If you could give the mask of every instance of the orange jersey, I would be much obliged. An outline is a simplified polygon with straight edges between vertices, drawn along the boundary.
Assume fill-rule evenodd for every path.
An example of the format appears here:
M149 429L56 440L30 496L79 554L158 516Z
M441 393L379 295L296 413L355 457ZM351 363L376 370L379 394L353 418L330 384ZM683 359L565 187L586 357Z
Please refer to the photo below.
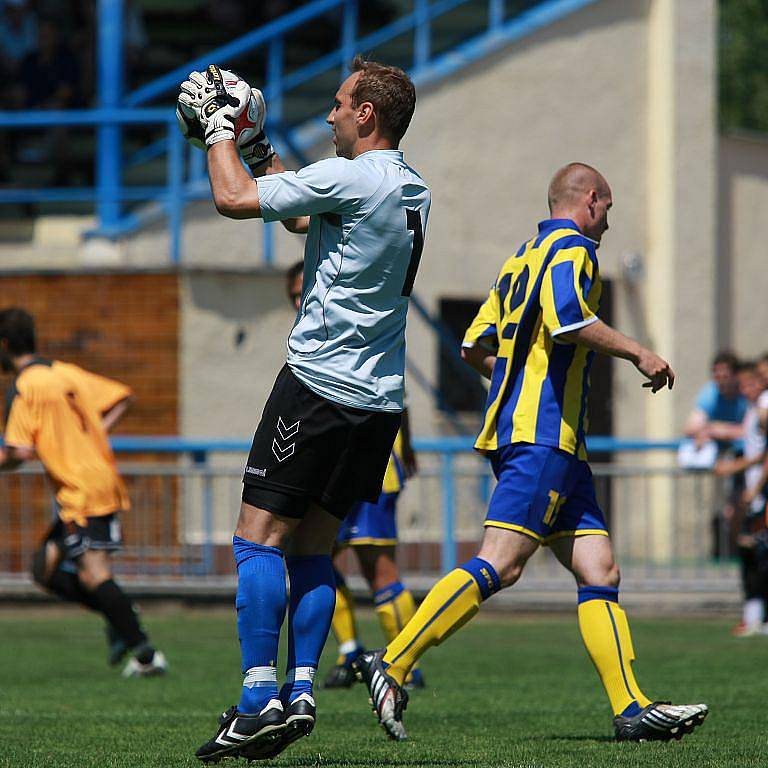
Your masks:
M4 438L6 445L34 449L55 485L60 518L65 522L73 521L84 526L86 517L101 516L129 508L130 502L114 458L102 421L103 414L131 394L131 390L121 383L93 374L74 365L57 361L36 360L21 371L9 390L6 408L6 425Z

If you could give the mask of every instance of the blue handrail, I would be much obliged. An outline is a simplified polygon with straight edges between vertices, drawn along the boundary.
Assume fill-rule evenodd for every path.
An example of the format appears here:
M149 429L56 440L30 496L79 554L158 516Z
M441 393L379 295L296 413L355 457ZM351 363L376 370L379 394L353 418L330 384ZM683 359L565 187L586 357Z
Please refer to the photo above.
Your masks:
M186 438L175 436L114 436L110 441L115 452L132 454L139 453L204 454L219 453L247 453L252 445L249 440L230 438ZM656 440L639 438L617 438L609 436L588 436L587 441L587 449L593 453L668 451L677 450L682 438L667 440ZM444 437L418 437L413 440L414 449L418 451L457 454L473 452L474 436L458 436Z
M16 189L4 191L0 203L97 199L101 225L96 233L112 237L127 234L162 211L170 218L172 262L180 259L182 209L187 201L205 196L203 153L192 153L186 160L171 109L138 107L172 90L189 72L217 59L222 64L259 46L267 45L268 76L264 89L270 102L270 129L276 132L272 139L280 151L289 150L303 162L303 152L323 138L326 129L317 117L289 129L282 122L281 99L286 92L339 65L341 72L354 50L368 51L405 33L414 32L412 77L418 85L437 81L509 43L597 0L540 0L535 6L505 21L505 0L487 0L487 30L435 57L431 47L432 21L471 0L414 0L414 11L357 40L357 0L313 0L282 17L184 65L127 95L122 94L121 44L122 0L99 0L99 109L64 112L0 112L0 126L12 129L58 125L88 125L96 127L99 139L96 160L97 187L93 190ZM151 186L131 192L123 188L120 143L121 128L126 125L166 124L168 168L164 193ZM284 73L283 41L286 34L320 16L338 10L342 13L339 48L294 72ZM140 213L122 214L121 202L146 198L159 203L149 215ZM272 263L271 232L264 226L264 261ZM157 146L137 157L151 159L158 156Z

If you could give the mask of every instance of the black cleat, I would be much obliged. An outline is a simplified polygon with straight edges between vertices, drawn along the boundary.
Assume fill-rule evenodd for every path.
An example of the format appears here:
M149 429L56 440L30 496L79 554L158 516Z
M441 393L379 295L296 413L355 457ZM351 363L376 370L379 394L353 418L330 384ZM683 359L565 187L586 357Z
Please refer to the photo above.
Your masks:
M370 697L369 701L380 723L390 738L400 741L408 738L402 722L402 713L407 708L408 694L386 671L383 663L384 649L364 653L353 662L353 667L359 679L367 686Z
M285 712L285 728L274 742L261 745L247 745L240 750L239 755L250 761L271 759L277 756L293 743L303 737L309 736L314 727L316 719L316 706L313 697L307 693L302 694L288 706Z
M262 747L277 741L285 727L285 715L282 705L278 699L272 699L258 715L248 715L240 714L234 705L219 717L219 728L215 736L199 748L194 755L203 762L217 762L223 757L228 756L237 757L244 746Z
M325 679L323 684L323 688L328 689L351 688L356 681L356 677L352 667L342 664L337 664L330 670Z
M615 737L617 741L658 741L679 740L685 735L690 733L703 722L708 713L707 704L673 705L669 702L653 702L636 715L631 717L615 716L614 721Z

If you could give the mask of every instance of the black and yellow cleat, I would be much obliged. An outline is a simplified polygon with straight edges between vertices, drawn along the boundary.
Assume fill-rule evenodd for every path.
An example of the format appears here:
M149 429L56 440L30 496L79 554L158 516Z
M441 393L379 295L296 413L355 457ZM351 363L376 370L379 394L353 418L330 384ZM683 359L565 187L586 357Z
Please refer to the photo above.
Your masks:
M702 724L708 713L707 704L673 705L669 702L653 702L632 717L624 717L619 715L614 718L615 737L617 741L632 741L636 742L680 740L683 736L690 733L698 726Z

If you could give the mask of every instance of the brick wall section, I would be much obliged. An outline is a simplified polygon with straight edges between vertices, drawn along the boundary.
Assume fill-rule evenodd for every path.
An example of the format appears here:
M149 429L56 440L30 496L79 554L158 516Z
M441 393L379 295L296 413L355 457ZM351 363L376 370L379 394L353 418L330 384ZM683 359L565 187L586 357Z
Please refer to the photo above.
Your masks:
M74 363L94 372L122 381L134 390L136 401L114 433L141 435L178 435L179 277L175 274L70 274L4 275L0 276L0 307L17 306L25 308L35 316L40 356ZM0 487L0 522L6 532L0 547L0 571L15 572L27 567L32 549L50 522L51 498L49 489L36 478L6 477ZM175 538L177 490L174 484L170 493L170 519L154 510L148 515L136 511L123 517L126 541L133 544L158 544L164 533ZM131 461L175 461L173 456L136 456L121 457ZM3 395L12 377L2 375L0 386Z
M0 307L19 306L31 312L36 318L39 351L42 356L74 363L97 373L120 380L133 388L137 400L117 429L116 433L143 435L174 435L178 433L178 402L179 306L178 276L174 274L69 274L56 275L18 275L0 276ZM2 386L3 392L10 381L4 376Z

